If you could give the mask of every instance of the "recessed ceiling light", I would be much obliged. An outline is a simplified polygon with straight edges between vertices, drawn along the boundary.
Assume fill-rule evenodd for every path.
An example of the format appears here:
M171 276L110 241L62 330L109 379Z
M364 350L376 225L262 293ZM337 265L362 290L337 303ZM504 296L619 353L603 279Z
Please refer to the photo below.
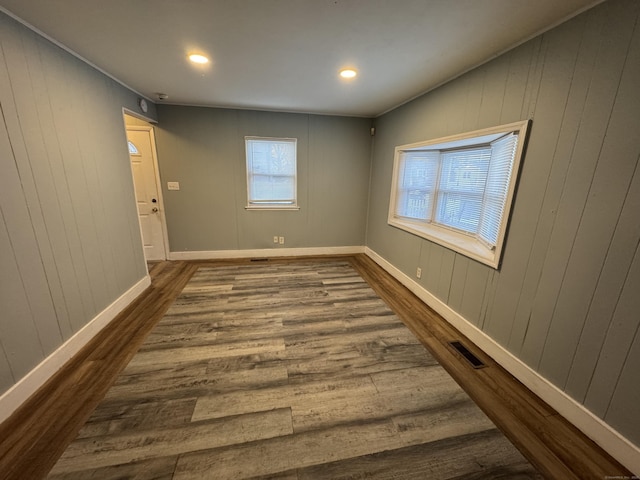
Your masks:
M348 68L340 71L340 77L348 79L356 77L357 73L356 70Z
M190 61L194 63L201 64L205 64L209 62L209 60L206 56L199 54L190 54L189 57Z

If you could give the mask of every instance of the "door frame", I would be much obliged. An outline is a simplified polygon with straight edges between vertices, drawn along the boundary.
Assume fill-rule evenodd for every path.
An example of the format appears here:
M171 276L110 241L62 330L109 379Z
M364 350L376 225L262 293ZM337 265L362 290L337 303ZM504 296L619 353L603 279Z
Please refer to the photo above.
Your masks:
M169 250L168 229L167 231L164 203L162 191L162 185L159 174L158 160L156 148L154 127L150 125L148 126L127 125L125 120L125 133L130 130L137 131L144 131L148 132L151 146L151 151L158 199L159 216L162 230L163 248L163 252L164 260L168 259ZM131 169L132 183L134 187L134 198L135 196L135 178L133 174L133 167L130 159L129 164ZM144 241L142 238L142 227L140 223L139 213L138 216L142 246L144 251ZM136 197L136 212L138 212L137 199ZM129 114L125 111L125 115L134 116Z

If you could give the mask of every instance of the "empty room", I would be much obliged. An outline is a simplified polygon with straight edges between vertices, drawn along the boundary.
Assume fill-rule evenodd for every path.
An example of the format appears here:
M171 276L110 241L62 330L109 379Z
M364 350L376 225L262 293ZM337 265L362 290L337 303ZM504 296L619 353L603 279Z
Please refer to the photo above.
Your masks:
M274 479L632 479L640 477L640 42L639 0L113 0L0 0L0 479Z

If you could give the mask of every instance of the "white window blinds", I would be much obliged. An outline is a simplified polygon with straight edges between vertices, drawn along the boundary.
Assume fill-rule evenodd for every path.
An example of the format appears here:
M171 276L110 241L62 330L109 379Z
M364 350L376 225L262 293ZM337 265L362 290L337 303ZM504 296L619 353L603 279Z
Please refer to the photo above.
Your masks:
M289 206L296 205L296 139L283 139L247 137L246 142L247 166L248 200L249 206Z
M530 121L523 121L395 147L393 176L389 206L388 224L465 255L495 268L499 268L507 231L508 222Z
M479 148L477 149L467 149L448 152L443 152L441 156L441 168L438 191L438 204L435 221L441 224L470 233L476 234L483 208L483 198L491 157L491 148Z
M482 240L492 247L497 245L508 196L515 155L518 143L518 135L510 134L493 142L491 146L491 157L486 186L484 190L483 209L478 235Z

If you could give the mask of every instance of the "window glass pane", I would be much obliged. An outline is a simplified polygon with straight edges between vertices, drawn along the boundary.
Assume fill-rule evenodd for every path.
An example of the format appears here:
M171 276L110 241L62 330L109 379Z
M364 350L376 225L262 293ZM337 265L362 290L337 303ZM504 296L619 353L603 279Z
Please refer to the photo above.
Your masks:
M296 139L246 138L247 150L248 190L249 204L296 205Z
M288 201L292 202L294 198L294 186L290 177L285 177L266 175L252 175L251 180L252 200L257 202L274 201Z
M503 249L509 214L511 210L516 179L524 152L524 140L531 121L522 121L461 134L395 147L394 171L388 218L388 224L448 248L495 268L499 268Z
M396 204L396 215L409 218L424 220L430 220L438 167L439 152L413 152L402 154L401 169L399 176Z
M477 233L482 209L482 202L488 173L491 154L490 148L450 151L442 154L442 163L440 173L435 222L470 233Z

